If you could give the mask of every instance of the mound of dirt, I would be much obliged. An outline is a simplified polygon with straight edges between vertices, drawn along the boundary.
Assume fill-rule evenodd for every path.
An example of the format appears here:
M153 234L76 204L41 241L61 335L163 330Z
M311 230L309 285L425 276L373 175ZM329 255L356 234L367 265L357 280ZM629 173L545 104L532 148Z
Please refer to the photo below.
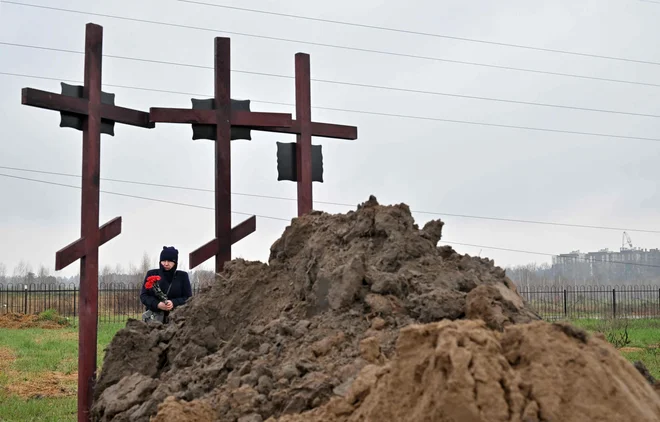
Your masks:
M588 421L657 421L660 417L660 397L637 369L627 361L607 342L568 325L540 322L506 327L503 333L491 330L482 321L444 321L436 323L402 328L397 342L395 359L382 365L372 364L363 368L357 378L345 392L332 398L326 405L302 414L267 419L271 422L424 421L452 422L465 421L493 422Z
M0 314L0 328L19 329L31 328L54 329L61 329L69 326L69 322L62 318L58 318L57 320L43 318L35 314L26 314L10 312L11 313Z
M214 415L205 420L255 422L319 408L335 397L346 395L360 372L392 360L400 327L443 320L482 319L489 330L500 332L513 325L541 319L529 310L502 269L494 266L491 260L458 254L448 246L437 247L444 225L438 219L418 228L407 205L382 206L372 197L354 211L337 215L315 212L294 220L272 247L268 264L237 259L227 264L216 285L205 290L172 313L169 325L130 321L109 344L96 390L92 416L99 421L148 421L150 417L164 418L169 413Z

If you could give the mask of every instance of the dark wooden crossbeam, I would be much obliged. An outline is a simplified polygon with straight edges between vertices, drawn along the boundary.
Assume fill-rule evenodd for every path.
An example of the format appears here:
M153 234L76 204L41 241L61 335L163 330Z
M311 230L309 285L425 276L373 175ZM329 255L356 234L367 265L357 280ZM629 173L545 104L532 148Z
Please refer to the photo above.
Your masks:
M86 99L67 96L30 88L23 88L22 93L22 104L45 109L60 111L76 114L83 116L89 116L90 102ZM122 107L106 104L98 104L100 118L104 120L152 129L155 125L149 121L149 113Z
M189 254L189 267L194 268L215 255L215 272L222 272L225 262L231 260L231 246L256 230L256 216L251 217L232 229L231 222L231 153L230 144L232 137L232 128L256 129L267 128L289 128L292 124L292 114L254 112L242 110L231 110L230 61L230 38L215 37L214 88L213 109L150 108L150 121L160 123L182 123L194 125L207 125L215 127L215 145L215 238Z
M313 208L313 191L312 187L313 177L313 166L322 166L322 162L313 162L312 144L311 142L312 136L349 140L357 140L357 127L315 122L311 121L311 90L310 55L303 53L296 53L295 58L296 118L292 123L291 127L287 128L282 127L272 128L260 127L259 130L280 133L297 134L297 140L295 145L293 161L289 166L295 166L295 169L287 169L287 162L283 166L287 173L296 175L292 179L297 182L298 217L311 212ZM283 149L278 155L283 156L291 156ZM286 146L286 144L279 144L278 148Z
M102 52L103 30L101 26L90 23L86 25L85 41L84 83L82 87L62 84L62 95L30 88L22 88L22 104L61 112L61 126L82 130L82 182L81 205L81 237L56 253L56 270L60 270L80 259L80 281L78 381L78 422L90 421L89 411L92 403L96 376L97 347L99 247L121 233L121 217L117 217L99 228L100 160L100 147L101 133L114 135L114 122L152 129L155 125L150 122L148 113L114 105L114 95L102 92Z

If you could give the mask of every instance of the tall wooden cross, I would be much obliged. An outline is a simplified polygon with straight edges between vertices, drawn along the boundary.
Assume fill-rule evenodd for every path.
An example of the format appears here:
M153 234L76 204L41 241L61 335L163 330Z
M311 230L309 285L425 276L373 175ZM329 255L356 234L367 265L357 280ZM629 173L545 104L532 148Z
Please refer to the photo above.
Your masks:
M278 151L278 180L288 180L297 182L298 217L311 212L313 208L313 192L312 181L322 182L323 165L322 160L321 145L312 145L311 140L312 136L351 140L357 139L357 127L315 122L311 121L311 92L310 55L303 53L296 53L295 59L296 118L290 128L259 128L260 130L283 133L297 134L297 143L277 143Z
M78 382L78 422L88 421L96 375L98 303L98 248L121 233L121 217L117 217L99 228L100 133L114 135L114 122L152 129L155 125L149 121L148 113L120 107L114 105L114 94L102 93L102 53L103 27L88 22L85 35L84 86L73 86L62 83L62 95L28 88L22 88L22 104L61 112L60 127L68 127L82 131L82 182L81 205L81 238L56 252L56 270L60 270L80 259L80 280Z
M215 255L215 272L222 272L224 263L231 260L231 246L256 230L256 217L252 216L232 229L231 222L231 156L230 139L246 139L241 133L232 129L269 128L286 128L292 125L292 114L250 112L245 107L245 103L233 102L230 97L230 38L215 37L214 83L214 98L210 100L193 100L193 109L158 108L150 107L150 118L152 122L179 123L187 123L193 125L193 139L211 139L215 141L215 238L189 254L189 267L194 268Z

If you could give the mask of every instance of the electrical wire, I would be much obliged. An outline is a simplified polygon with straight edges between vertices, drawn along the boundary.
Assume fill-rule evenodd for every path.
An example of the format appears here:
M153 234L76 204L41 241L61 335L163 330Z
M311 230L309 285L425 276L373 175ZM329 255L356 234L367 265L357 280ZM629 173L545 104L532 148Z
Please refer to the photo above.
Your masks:
M650 61L587 53L564 50L530 46L526 45L491 41L487 40L454 36L449 35L409 30L380 26L320 18L254 9L190 0L176 0L182 3L194 4L247 12L299 19L348 26L392 32L446 39L485 44L531 50L564 54L578 56L611 60L643 64L656 65L660 65L660 62L656 62ZM643 1L660 4L658 1L642 0Z
M308 45L367 53L371 53L398 57L458 64L531 73L599 81L605 82L649 86L659 86L657 84L582 75L522 68L466 61L454 60L437 57L426 56L363 48L292 39L231 31L180 24L135 18L54 7L30 4L6 0L0 0L0 3L78 14L151 24L179 28L234 35L239 36Z
M169 204L209 210L214 210L214 208L178 202L140 196L108 191L100 190L100 193L137 199ZM0 177L5 177L28 181L37 182L46 184L78 189L82 188L79 186L71 185L41 180L22 177L0 173ZM283 218L269 216L259 215L237 211L231 211L232 214L236 214L250 216L256 215L254 216L261 218L289 222L292 220Z
M410 210L414 213L474 219L519 223L568 227L634 232L659 234L660 230L638 229L613 227L552 222L505 218L437 212ZM99 178L102 180L113 182L148 186L169 188L190 191L208 192L211 193L216 192L212 189L198 188L173 185L144 182L109 178ZM61 176L81 178L81 176L74 174L30 169L20 168L0 165L0 169L28 172ZM236 192L231 192L232 195L278 200L297 201L296 198L255 194ZM338 202L320 201L316 200L315 203L321 204L352 207L356 207L356 204Z
M201 209L214 210L213 208L178 202L125 194L100 190L101 193L150 201ZM464 243L445 241L443 239L442 243L456 245L475 247L521 253L549 256L553 257L557 255L547 253L535 252L524 250L512 249L497 247ZM0 177L7 177L27 181L29 181L70 188L81 189L79 186L65 184L4 174L0 173ZM579 260L583 260L587 262L598 263L603 263L624 264L634 266L651 267L660 268L658 265L646 264L630 262L616 261L591 261L577 257L565 257ZM282 218L255 214L231 211L231 213L251 216L254 215L259 218L269 219L289 222L292 220Z
M416 120L431 121L489 127L493 127L543 132L554 133L571 134L575 135L619 139L639 140L643 141L660 142L660 138L641 137L592 132L576 131L547 128L543 128L482 122L463 120L438 118L410 115L359 110L316 106L310 107L316 109L385 117L403 118ZM130 86L109 84L103 83L104 86L146 91L192 96L207 96L204 94L199 94L177 91L135 87ZM31 75L6 72L0 72L0 75L23 77L38 79L53 80L59 81L59 80L77 83L83 83L78 81ZM295 107L295 104L260 100L250 100L257 103L288 106Z
M443 92L411 89L405 88L331 80L311 78L311 82L349 86L353 87L374 89L417 94L457 98L504 103L582 111L643 117L660 118L659 114L651 114L593 108L535 102L523 101L499 98L458 94ZM199 65L186 63L139 58L107 54L104 54L104 58L111 58L123 60L184 67L190 68L214 70L212 66ZM31 45L6 42L0 42L0 45L12 46L12 47L36 49L75 54L84 54L83 51L72 50ZM237 70L232 69L231 72L284 79L295 79L294 76L252 71ZM660 87L660 83L656 86Z

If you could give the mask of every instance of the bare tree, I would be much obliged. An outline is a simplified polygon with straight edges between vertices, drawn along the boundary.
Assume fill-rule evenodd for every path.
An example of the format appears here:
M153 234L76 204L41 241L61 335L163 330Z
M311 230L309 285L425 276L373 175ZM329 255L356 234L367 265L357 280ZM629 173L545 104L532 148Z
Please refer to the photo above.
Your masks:
M143 275L147 273L152 267L151 261L149 256L147 252L145 251L143 255L142 260L140 266L140 271Z
M32 273L32 269L29 263L21 259L14 269L13 273L13 277L15 278L17 282L24 283L28 283L28 275Z
M6 266L4 263L0 263L0 282L4 283L5 281L6 283Z
M216 275L214 271L204 269L200 269L193 272L191 283L192 282L204 287L213 285L216 280Z
M142 281L144 277L145 273L141 273L141 270L132 262L130 262L128 266L128 274L130 282L140 284Z
M136 274L138 273L138 269L134 263L132 261L128 266L127 274L132 275Z
M41 283L47 283L50 273L48 269L42 264L43 265L40 265L37 273L36 282Z
M102 269L101 273L100 282L101 283L107 283L111 282L112 272L110 266L106 264Z

